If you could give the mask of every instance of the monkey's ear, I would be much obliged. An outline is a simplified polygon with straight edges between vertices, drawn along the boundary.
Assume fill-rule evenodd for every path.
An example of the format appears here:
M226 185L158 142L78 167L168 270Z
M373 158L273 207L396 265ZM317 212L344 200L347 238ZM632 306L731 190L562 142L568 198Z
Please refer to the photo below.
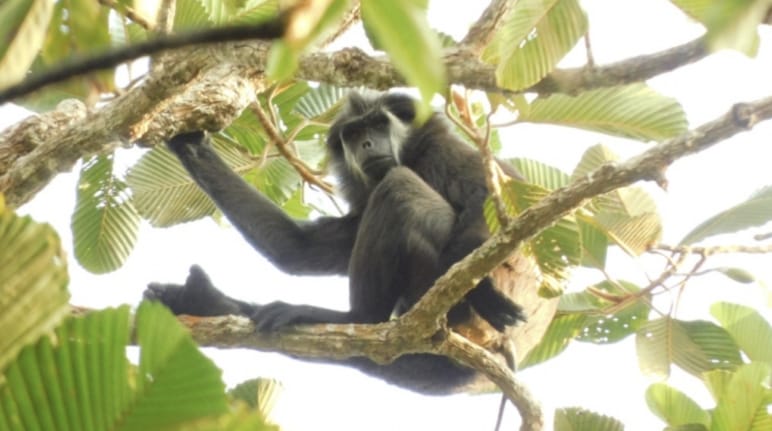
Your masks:
M415 106L416 100L409 96L402 94L387 94L384 98L384 104L387 109L404 123L408 124L414 121L416 114L416 110Z

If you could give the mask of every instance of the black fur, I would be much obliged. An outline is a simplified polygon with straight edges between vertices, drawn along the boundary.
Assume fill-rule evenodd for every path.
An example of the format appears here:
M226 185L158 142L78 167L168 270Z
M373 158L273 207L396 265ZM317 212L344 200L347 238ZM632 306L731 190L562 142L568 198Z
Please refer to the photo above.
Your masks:
M417 128L412 125L415 115L413 99L393 93L369 98L353 92L344 110L329 130L328 145L332 170L351 211L341 218L326 217L310 222L296 222L231 171L210 147L201 131L176 136L168 144L195 180L251 244L278 267L293 274L348 274L350 290L350 311L342 312L311 306L277 302L264 305L249 304L221 295L199 267L193 267L185 286L151 284L145 297L163 301L176 313L207 315L235 313L250 316L260 331L275 331L287 325L321 323L367 323L387 321L393 313L401 314L412 306L442 273L489 237L481 209L487 194L481 158L477 152L454 135L443 118L436 115ZM473 371L459 366L445 358L431 355L406 355L389 365L378 365L359 357L345 362L401 386L428 393L447 393L460 388L475 375ZM449 313L450 325L465 321L473 310L499 331L524 319L521 308L495 289L489 277L484 279ZM518 176L509 165L500 164L507 173Z

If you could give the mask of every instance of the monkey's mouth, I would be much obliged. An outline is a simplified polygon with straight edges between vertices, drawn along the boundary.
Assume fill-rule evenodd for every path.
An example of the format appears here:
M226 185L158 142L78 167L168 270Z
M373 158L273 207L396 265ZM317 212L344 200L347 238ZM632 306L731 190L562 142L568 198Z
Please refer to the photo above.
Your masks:
M383 156L381 157L371 157L362 165L362 169L368 177L379 182L388 172L388 171L397 166L397 164L393 157L387 156Z

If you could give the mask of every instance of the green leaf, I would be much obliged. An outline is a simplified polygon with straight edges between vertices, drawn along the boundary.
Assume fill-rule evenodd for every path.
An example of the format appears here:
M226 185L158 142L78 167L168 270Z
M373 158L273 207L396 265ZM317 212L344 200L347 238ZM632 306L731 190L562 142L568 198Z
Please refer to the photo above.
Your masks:
M657 243L661 237L662 229L662 224L658 214L655 212L647 213L635 216L629 216L625 214L601 211L595 216L596 225L607 237L612 240L630 255L637 256L644 252L652 245ZM621 192L631 188L621 189L611 193Z
M595 170L608 163L615 162L620 158L609 148L601 144L600 144L589 147L584 153L580 161L575 168L571 176L571 181L575 181L589 174Z
M301 180L299 175L286 159L282 158L275 158L265 162L259 170L253 170L247 173L244 180L253 185L267 197L277 204L282 205L296 192L301 184Z
M640 292L640 288L634 284L626 281L619 280L614 282L606 281L595 284L583 292L573 293L561 296L561 300L558 309L562 311L567 311L567 304L574 307L576 303L592 304L595 308L585 310L585 326L577 337L578 341L604 344L617 342L638 331L648 320L648 316L651 310L648 297L639 299L632 303L620 308L617 303L604 298L603 296L625 298ZM603 310L614 310L612 313ZM593 293L595 292L602 293L602 295Z
M542 275L542 285L540 289L540 294L547 297L557 296L562 293L568 274L569 266L578 264L581 260L581 240L578 226L573 215L568 215L561 219L551 227L541 232L529 241L526 252L531 254L535 258ZM506 183L502 188L502 198L510 214L515 216L548 194L548 190L538 185L525 183L513 180ZM492 202L489 198L484 205L484 216L491 230L495 231L499 228ZM520 165L523 167L536 167L538 172L548 174L540 178L546 182L559 181L560 175L554 176L547 170L541 170L536 163Z
M538 364L558 355L560 353L565 350L571 340L577 336L584 327L585 316L578 314L565 314L556 316L550 324L541 340L525 357L518 366L519 370Z
M710 0L670 0L686 13L706 26L707 30L706 36L710 50L733 49L742 52L749 56L756 56L759 44L758 26L765 20L771 3L766 0L736 0L732 1Z
M739 268L727 267L721 268L716 268L712 271L718 272L724 275L728 278L736 282L744 284L748 284L753 283L757 280L755 276L749 272L743 269Z
M662 231L662 225L655 201L646 191L637 187L624 187L594 198L587 208L594 216L589 218L586 214L580 214L580 219L596 228L608 239L612 240L630 255L637 256L659 241ZM615 155L602 146L594 146L587 151L572 175L574 179L586 175L607 162L616 159Z
M699 377L705 372L715 369L733 369L742 362L737 346L729 334L722 328L712 323L705 321L682 321L666 317L650 321L637 333L636 342L639 360L639 366L644 373L664 377L668 376L670 371L670 364L674 363L689 373Z
M733 233L743 229L762 225L772 220L772 186L767 186L750 196L748 200L715 215L702 223L691 231L680 241L679 245L690 245L712 236L727 233Z
M250 408L258 410L265 417L269 417L282 388L281 383L273 379L257 378L240 383L228 392L231 397L244 401Z
M198 219L211 214L215 211L215 205L195 183L174 155L163 146L157 146L143 156L128 172L126 180L132 191L134 205L141 216L149 221L154 227L165 227L179 223Z
M0 90L23 79L29 68L43 44L47 27L52 15L54 2L48 0L6 0L0 4L0 38L3 42L0 46Z
M66 260L56 233L49 225L36 223L29 217L20 217L5 207L3 198L0 193L0 277L0 334L0 372L12 360L23 346L36 340L43 334L51 331L56 324L69 313L68 301L69 295L66 288L68 283Z
M229 430L244 429L257 430L266 429L260 415L221 417L229 411L219 369L198 350L187 331L160 303L142 303L132 326L128 307L92 312L83 317L70 318L49 337L43 337L34 345L26 347L0 377L4 382L0 389L0 426L10 431L41 430L126 430L194 429ZM129 364L125 352L135 328L140 354L138 370ZM233 421L251 426L239 428L233 425ZM207 426L212 420L221 423Z
M129 430L139 430L160 429L197 418L225 413L227 409L224 385L221 380L220 371L209 359L200 352L187 331L165 307L159 303L143 302L137 311L137 339L140 346L140 360L136 383L136 394L141 396L133 403L131 415L125 418L122 429Z
M222 0L199 0L207 14L210 21L217 25L224 23L228 20L229 14L226 6L226 2Z
M233 22L239 24L256 24L266 22L276 18L280 11L279 0L250 0L244 5L232 19Z
M342 101L351 90L323 83L316 88L310 90L298 100L294 108L295 111L306 119L321 122L330 122L338 112L342 105Z
M298 51L292 48L284 41L280 40L273 43L270 49L266 70L266 75L273 80L280 82L290 79L297 68L299 63L299 55Z
M429 105L430 100L435 93L443 93L446 86L445 68L437 35L429 27L424 9L411 0L395 0L386 2L379 0L362 0L361 5L361 14L364 21L389 55L398 71L404 76L408 85L417 87L422 95L421 115L426 116L432 111Z
M501 30L494 34L494 38L483 56L486 61L496 65L496 78L499 85L510 90L519 91L538 82L554 69L557 64L573 47L587 30L587 17L576 0L522 0L515 3L505 20Z
M76 204L71 223L75 256L84 268L94 273L105 273L120 268L131 253L137 240L140 218L129 197L126 184L113 176L113 155L93 156L84 161L79 180Z
M554 190L569 184L569 176L558 168L546 164L532 159L518 158L511 160L511 163L526 180L529 183L537 185L548 190Z
M588 223L579 218L578 225L580 230L582 251L582 258L581 265L588 267L601 269L605 268L606 256L609 243L608 238L602 230L596 227L592 223Z
M772 404L772 364L766 363L752 363L742 365L733 373L729 382L720 396L716 407L713 412L712 431L736 430L768 431L772 428L772 415L768 412Z
M693 424L700 424L706 427L710 427L710 414L699 406L698 404L682 392L663 383L656 383L648 387L646 394L646 401L650 410L669 425L674 427Z
M173 29L178 31L188 29L208 27L214 24L201 0L176 0L175 14L174 17Z
M129 338L129 307L93 312L84 317L69 319L56 330L55 337L43 337L35 344L24 349L17 359L4 373L7 383L0 394L0 405L11 408L4 411L11 422L11 430L29 430L36 429L57 430L61 429L80 430L112 429L129 406L128 363L125 353Z
M688 126L683 109L675 99L663 96L643 84L633 84L627 86L603 88L584 92L576 96L557 94L544 98L538 98L532 103L530 111L521 113L520 121L539 123L547 123L579 128L645 141L658 141L673 137L685 132Z
M614 418L596 413L580 408L561 408L555 410L554 425L554 431L624 431L624 426L620 421Z
M772 363L772 325L757 311L749 307L725 302L718 302L711 307L711 313L729 333L748 357L753 361Z

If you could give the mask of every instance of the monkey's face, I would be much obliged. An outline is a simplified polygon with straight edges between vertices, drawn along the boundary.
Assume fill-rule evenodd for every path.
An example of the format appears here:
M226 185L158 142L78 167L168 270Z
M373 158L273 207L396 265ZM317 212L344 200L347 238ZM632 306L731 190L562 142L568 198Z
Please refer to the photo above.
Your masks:
M350 168L372 182L378 182L394 167L399 165L399 153L404 137L402 122L387 111L375 110L343 124L340 130L340 136L346 160Z

